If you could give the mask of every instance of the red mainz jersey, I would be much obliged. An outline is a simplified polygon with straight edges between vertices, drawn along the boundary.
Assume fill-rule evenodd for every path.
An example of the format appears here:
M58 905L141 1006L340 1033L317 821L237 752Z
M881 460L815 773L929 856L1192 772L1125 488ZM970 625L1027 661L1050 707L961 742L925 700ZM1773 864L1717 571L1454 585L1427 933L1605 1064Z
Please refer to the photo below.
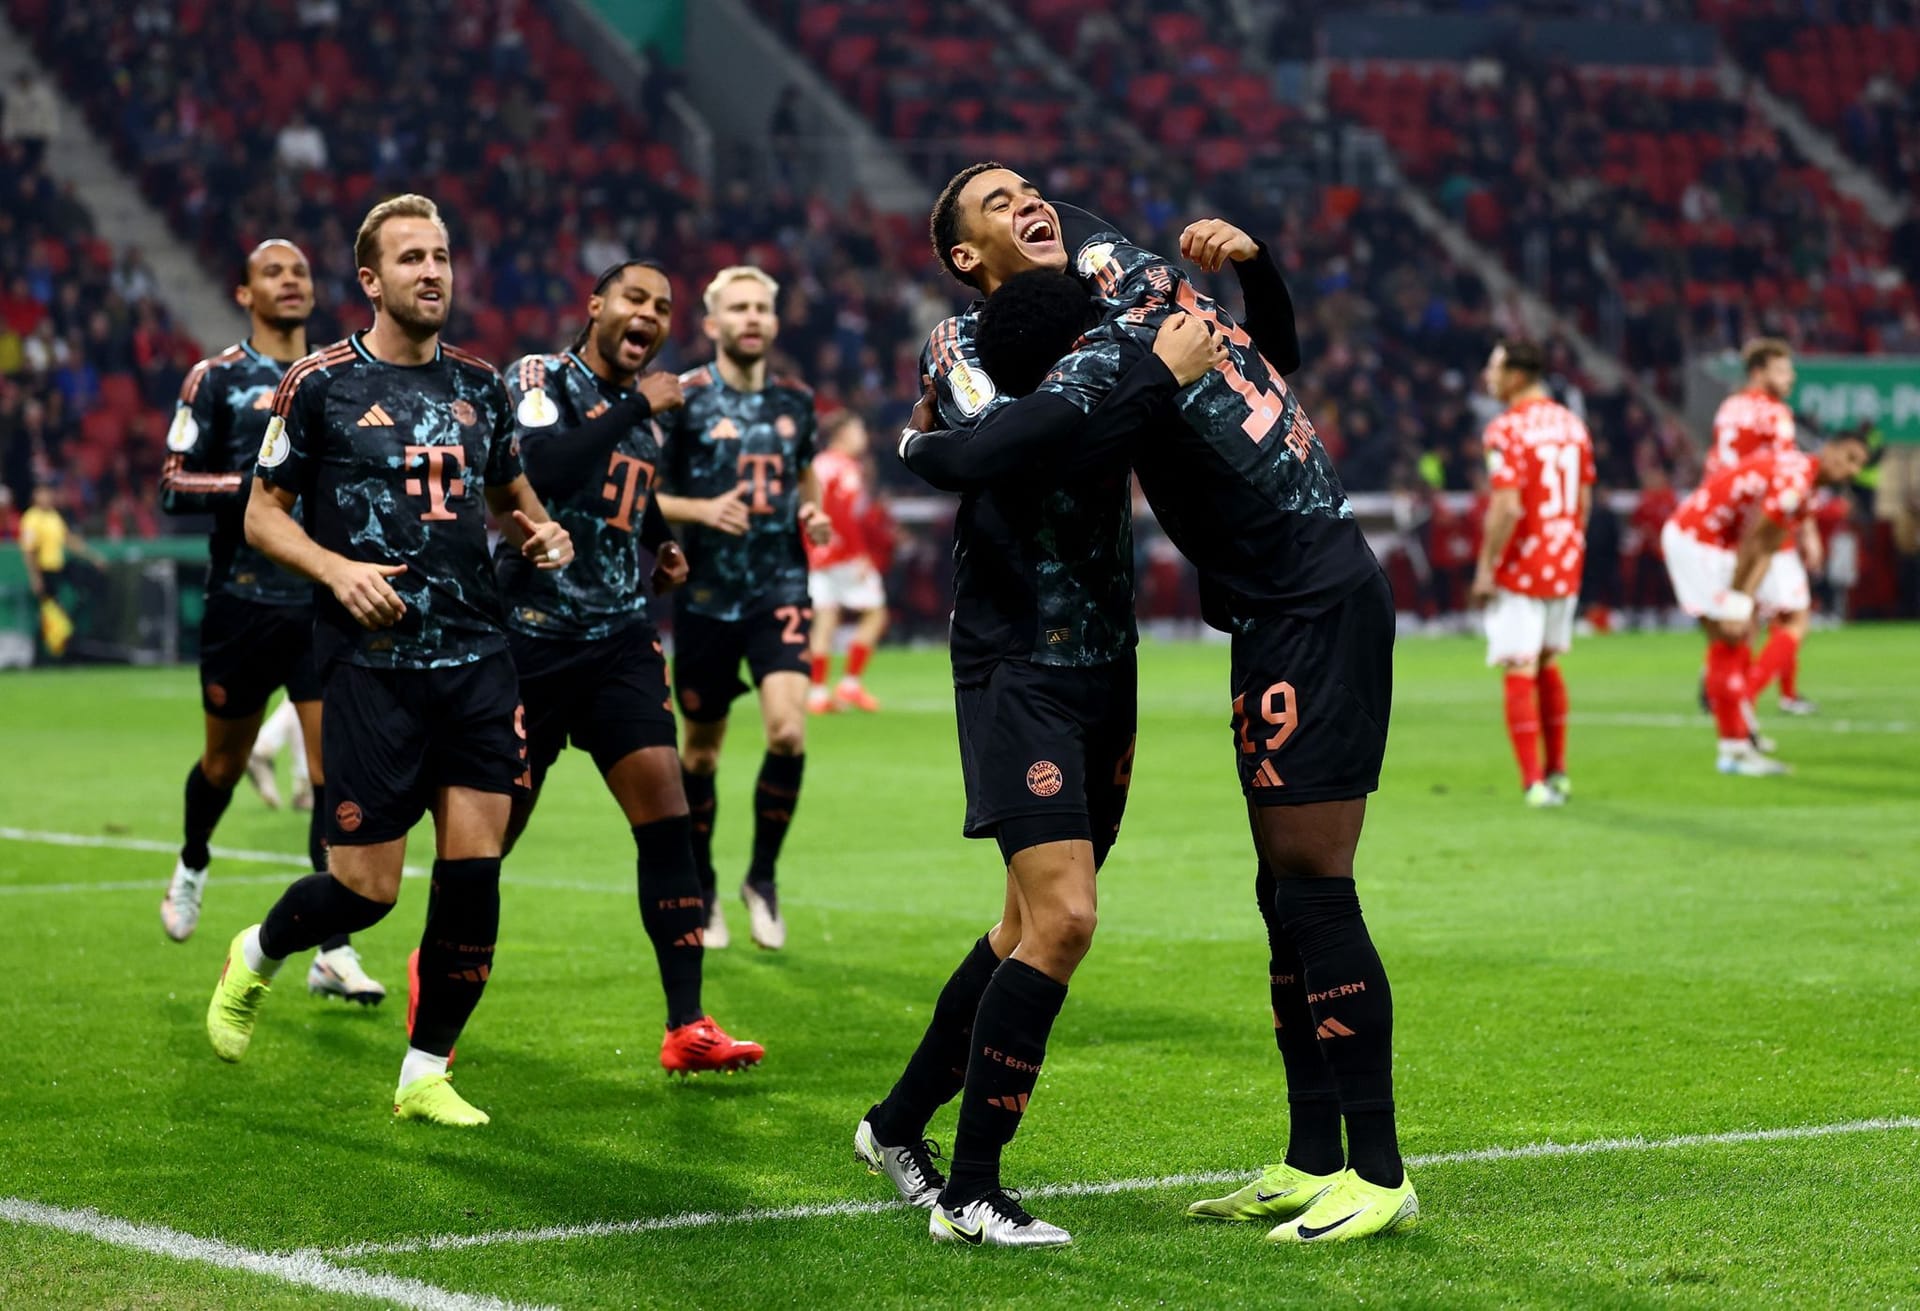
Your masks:
M1749 388L1728 396L1719 407L1714 420L1713 442L1707 456L1704 473L1706 478L1763 453L1789 453L1796 450L1795 423L1790 408L1765 390Z
M1670 522L1697 542L1737 551L1741 537L1755 511L1792 533L1804 520L1812 508L1818 462L1814 456L1797 450L1784 453L1767 452L1711 475L1682 503Z
M1523 514L1495 570L1495 583L1500 589L1539 598L1557 598L1577 594L1584 565L1585 537L1580 518L1581 490L1597 480L1591 441L1585 425L1576 415L1550 398L1538 397L1514 405L1489 425L1484 436L1491 490L1517 489Z
M808 544L809 566L816 570L851 561L870 559L870 553L865 538L864 526L869 513L869 506L864 473L860 462L841 452L828 450L815 457L812 468L820 487L821 509L832 520L833 536L823 545Z

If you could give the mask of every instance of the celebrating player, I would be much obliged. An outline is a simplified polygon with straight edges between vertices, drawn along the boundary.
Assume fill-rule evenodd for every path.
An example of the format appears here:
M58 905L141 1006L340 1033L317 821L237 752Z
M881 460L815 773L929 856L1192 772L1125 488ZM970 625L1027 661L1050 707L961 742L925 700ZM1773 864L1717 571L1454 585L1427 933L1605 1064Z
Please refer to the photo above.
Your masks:
M1754 664L1748 686L1749 700L1756 700L1777 676L1781 684L1779 707L1786 714L1805 715L1816 713L1816 704L1798 695L1798 654L1809 630L1812 601L1808 570L1819 568L1825 550L1814 518L1807 515L1796 535L1780 547L1754 595L1759 613L1771 621L1769 639ZM1715 415L1713 440L1702 477L1707 478L1764 452L1784 454L1797 450L1795 419L1786 402L1797 380L1791 349L1783 340L1763 338L1748 342L1741 354L1746 373L1746 386L1724 399Z
M760 1045L731 1039L703 1010L701 998L705 904L694 860L661 644L649 617L646 555L653 555L652 591L664 594L686 581L687 562L652 496L653 480L664 459L655 418L683 404L682 386L671 373L642 374L669 337L674 307L666 271L650 261L628 260L601 274L587 303L588 321L572 348L561 354L525 356L507 371L527 477L581 549L574 566L561 574L540 570L518 551L500 550L498 568L527 726L532 790L514 798L506 844L508 854L529 821L547 772L569 740L590 754L631 828L636 851L639 909L660 970L668 1008L660 1063L677 1073L740 1068L762 1060Z
M1250 325L1244 331L1159 257L1104 236L1075 260L1108 317L1090 330L1079 284L1042 270L1007 281L981 311L979 356L1005 391L1041 390L984 422L971 434L906 434L901 451L909 466L938 482L1004 475L1063 459L1071 463L1131 437L1134 468L1161 524L1200 570L1203 612L1211 624L1233 633L1234 730L1242 783L1260 862L1255 885L1271 948L1270 993L1293 1112L1287 1158L1235 1193L1189 1206L1196 1219L1272 1222L1270 1242L1336 1241L1402 1231L1417 1222L1418 1204L1398 1154L1391 1086L1392 996L1360 911L1351 875L1367 795L1377 787L1391 699L1392 600L1324 451L1279 372L1298 363L1298 345L1284 283L1259 244L1230 224L1207 219L1183 233L1182 251L1210 272L1232 261L1246 293ZM1172 333L1215 331L1226 357L1189 389L1146 353L1148 332L1158 353Z
M834 533L825 544L809 544L809 589L814 611L812 635L811 680L808 705L809 713L826 713L844 706L874 713L880 706L861 681L868 662L888 623L883 579L871 555L864 532L870 509L864 464L869 445L867 426L858 415L842 410L823 425L824 448L813 465L824 509ZM844 610L859 614L846 658L845 673L837 688L828 687L833 642Z
M497 936L501 855L511 799L529 787L525 728L487 544L486 506L501 517L505 538L541 569L562 569L574 554L566 529L551 521L521 470L511 402L496 369L439 341L455 282L447 232L431 199L403 194L370 210L354 242L359 281L374 310L374 325L293 365L275 392L245 522L247 541L270 559L321 584L314 635L323 688L331 871L294 882L261 922L236 934L208 1009L207 1032L218 1056L231 1062L243 1058L274 974L287 955L380 922L398 899L408 831L430 809L436 830L436 859L418 961L418 1004L394 1099L395 1116L465 1127L488 1123L452 1086L446 1060L489 979ZM297 500L305 506L305 526L290 514Z
M1485 387L1507 409L1488 426L1484 440L1491 493L1472 590L1474 604L1486 606L1487 663L1504 669L1506 723L1520 772L1525 803L1536 808L1563 805L1570 794L1566 749L1568 694L1557 658L1570 648L1595 477L1591 440L1581 419L1552 399L1544 385L1545 355L1535 343L1508 339L1495 345L1482 374Z
M312 276L306 256L289 241L269 239L248 254L234 299L250 314L249 338L194 366L182 385L161 477L162 504L169 513L213 515L200 660L205 733L203 755L186 776L185 840L161 908L162 927L174 941L187 941L197 925L210 862L209 841L248 766L268 698L283 685L301 723L316 802L308 821L308 848L312 871L327 874L324 767L319 759L321 691L313 656L313 588L308 579L283 570L245 540L243 525L252 470L260 451L274 391L291 363L306 354L306 324L314 305ZM383 1000L386 989L366 974L345 932L326 937L308 972L308 990L371 1005Z
M894 1087L857 1126L856 1155L915 1204L932 1208L928 1226L935 1240L1009 1246L1053 1246L1071 1241L1067 1231L1034 1218L1000 1185L1000 1157L1023 1118L1073 972L1090 947L1095 917L1094 875L1117 838L1131 776L1136 711L1130 487L1123 459L1111 457L1079 468L967 488L956 518L952 659L969 837L996 839L1007 874L1002 919L975 944L938 996L932 1022ZM989 296L1011 275L1042 264L1065 267L1059 216L1018 173L983 163L954 176L933 206L930 225L935 253L951 276ZM968 426L1004 402L973 347L980 306L935 328L921 363L932 379L941 424ZM962 1095L951 1179L942 1179L923 1133L935 1110Z
M1815 486L1845 486L1866 466L1869 450L1865 436L1857 433L1829 438L1814 456L1798 451L1761 453L1709 476L1681 505L1662 530L1662 546L1676 596L1684 610L1700 618L1708 641L1706 691L1719 735L1717 767L1724 774L1763 776L1787 772L1787 767L1765 755L1750 740L1749 702L1753 676L1748 641L1765 575L1779 561L1781 548L1809 518Z
M720 270L705 290L706 334L716 345L714 364L682 375L686 403L662 424L668 433L667 464L657 502L668 521L688 525L689 580L675 600L673 683L686 724L682 762L684 787L692 815L695 854L708 907L706 946L724 948L729 940L711 855L716 809L715 779L732 701L748 688L738 677L743 659L758 690L767 748L756 783L753 855L740 893L749 911L752 941L765 950L781 949L787 937L776 888L778 858L796 809L803 775L811 612L804 536L819 544L832 536L810 467L815 453L816 421L812 391L795 379L770 375L768 356L778 332L777 282L757 267L737 266Z

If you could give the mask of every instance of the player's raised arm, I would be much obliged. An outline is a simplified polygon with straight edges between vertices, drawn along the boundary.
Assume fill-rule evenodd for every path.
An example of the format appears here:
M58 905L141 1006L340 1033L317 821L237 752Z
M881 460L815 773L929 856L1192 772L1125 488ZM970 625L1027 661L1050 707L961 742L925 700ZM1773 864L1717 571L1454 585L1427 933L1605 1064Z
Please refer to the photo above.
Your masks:
M1282 376L1298 370L1302 360L1290 291L1267 245L1223 219L1214 218L1195 221L1183 231L1180 240L1181 254L1207 272L1216 272L1230 264L1242 288L1245 307L1243 325L1261 354Z
M514 395L521 445L521 458L532 484L546 493L563 493L603 477L613 448L635 426L684 405L684 396L678 376L662 372L644 376L635 390L609 406L600 414L570 427L554 421L535 425L528 421L541 415L526 403L509 377L509 393Z

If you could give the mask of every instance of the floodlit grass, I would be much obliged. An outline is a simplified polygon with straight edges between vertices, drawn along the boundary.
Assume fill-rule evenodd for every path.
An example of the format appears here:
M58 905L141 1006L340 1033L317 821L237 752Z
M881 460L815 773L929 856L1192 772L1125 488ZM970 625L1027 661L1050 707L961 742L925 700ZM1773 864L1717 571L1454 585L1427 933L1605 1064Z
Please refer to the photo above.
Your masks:
M850 1158L850 1134L916 1041L941 982L999 905L995 849L959 838L961 795L943 654L886 652L875 662L882 715L813 720L807 781L781 875L791 946L779 956L754 952L734 901L735 948L709 955L708 1006L731 1030L769 1047L761 1070L677 1085L659 1072L660 989L635 906L629 835L585 757L565 756L507 873L500 951L490 989L460 1045L459 1086L495 1123L470 1134L393 1123L388 1100L403 1047L403 1000L368 1013L306 997L303 960L287 966L244 1065L225 1067L208 1050L203 1011L229 937L261 916L304 853L304 818L267 812L243 785L216 844L288 854L287 866L217 859L199 935L182 947L163 938L156 913L171 854L0 837L0 904L9 914L6 1077L0 1088L0 1193L276 1251L885 1198ZM1403 1148L1416 1156L1534 1143L1718 1133L1920 1115L1920 830L1914 628L1876 627L1813 636L1802 677L1822 716L1768 723L1795 777L1729 780L1712 771L1712 727L1693 705L1699 642L1686 635L1586 640L1569 660L1576 801L1559 813L1523 809L1500 721L1498 684L1469 640L1403 642L1387 775L1361 847L1361 897L1394 985ZM1194 1186L1035 1200L1034 1211L1074 1231L1074 1247L1050 1254L934 1249L918 1211L717 1223L596 1237L335 1257L335 1264L519 1302L570 1306L1127 1305L1892 1305L1920 1303L1920 1223L1904 1205L1920 1165L1920 1133L1895 1129L1780 1142L1719 1143L1416 1168L1424 1225L1404 1239L1305 1252L1265 1247L1257 1229L1194 1227L1180 1216ZM1099 940L1073 987L1007 1181L1032 1187L1255 1168L1281 1151L1286 1101L1268 1016L1264 941L1228 738L1224 646L1151 644L1142 650L1140 746L1125 834L1103 876ZM0 719L11 765L0 826L102 839L177 841L182 780L199 746L198 690L191 669L0 675ZM0 1223L0 1305L334 1306L338 1293ZM722 769L718 845L729 893L746 865L757 718L745 701ZM360 941L370 969L399 992L425 889L409 881L398 912Z

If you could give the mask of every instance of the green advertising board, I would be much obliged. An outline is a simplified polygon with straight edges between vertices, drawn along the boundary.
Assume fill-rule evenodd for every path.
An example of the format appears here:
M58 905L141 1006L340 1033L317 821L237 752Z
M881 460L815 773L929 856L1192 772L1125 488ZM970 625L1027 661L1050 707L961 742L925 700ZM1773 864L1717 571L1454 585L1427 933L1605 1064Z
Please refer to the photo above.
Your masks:
M1791 402L1794 409L1814 419L1825 431L1832 432L1854 427L1864 422L1878 429L1887 442L1920 443L1920 357L1801 356L1796 359L1797 385Z

